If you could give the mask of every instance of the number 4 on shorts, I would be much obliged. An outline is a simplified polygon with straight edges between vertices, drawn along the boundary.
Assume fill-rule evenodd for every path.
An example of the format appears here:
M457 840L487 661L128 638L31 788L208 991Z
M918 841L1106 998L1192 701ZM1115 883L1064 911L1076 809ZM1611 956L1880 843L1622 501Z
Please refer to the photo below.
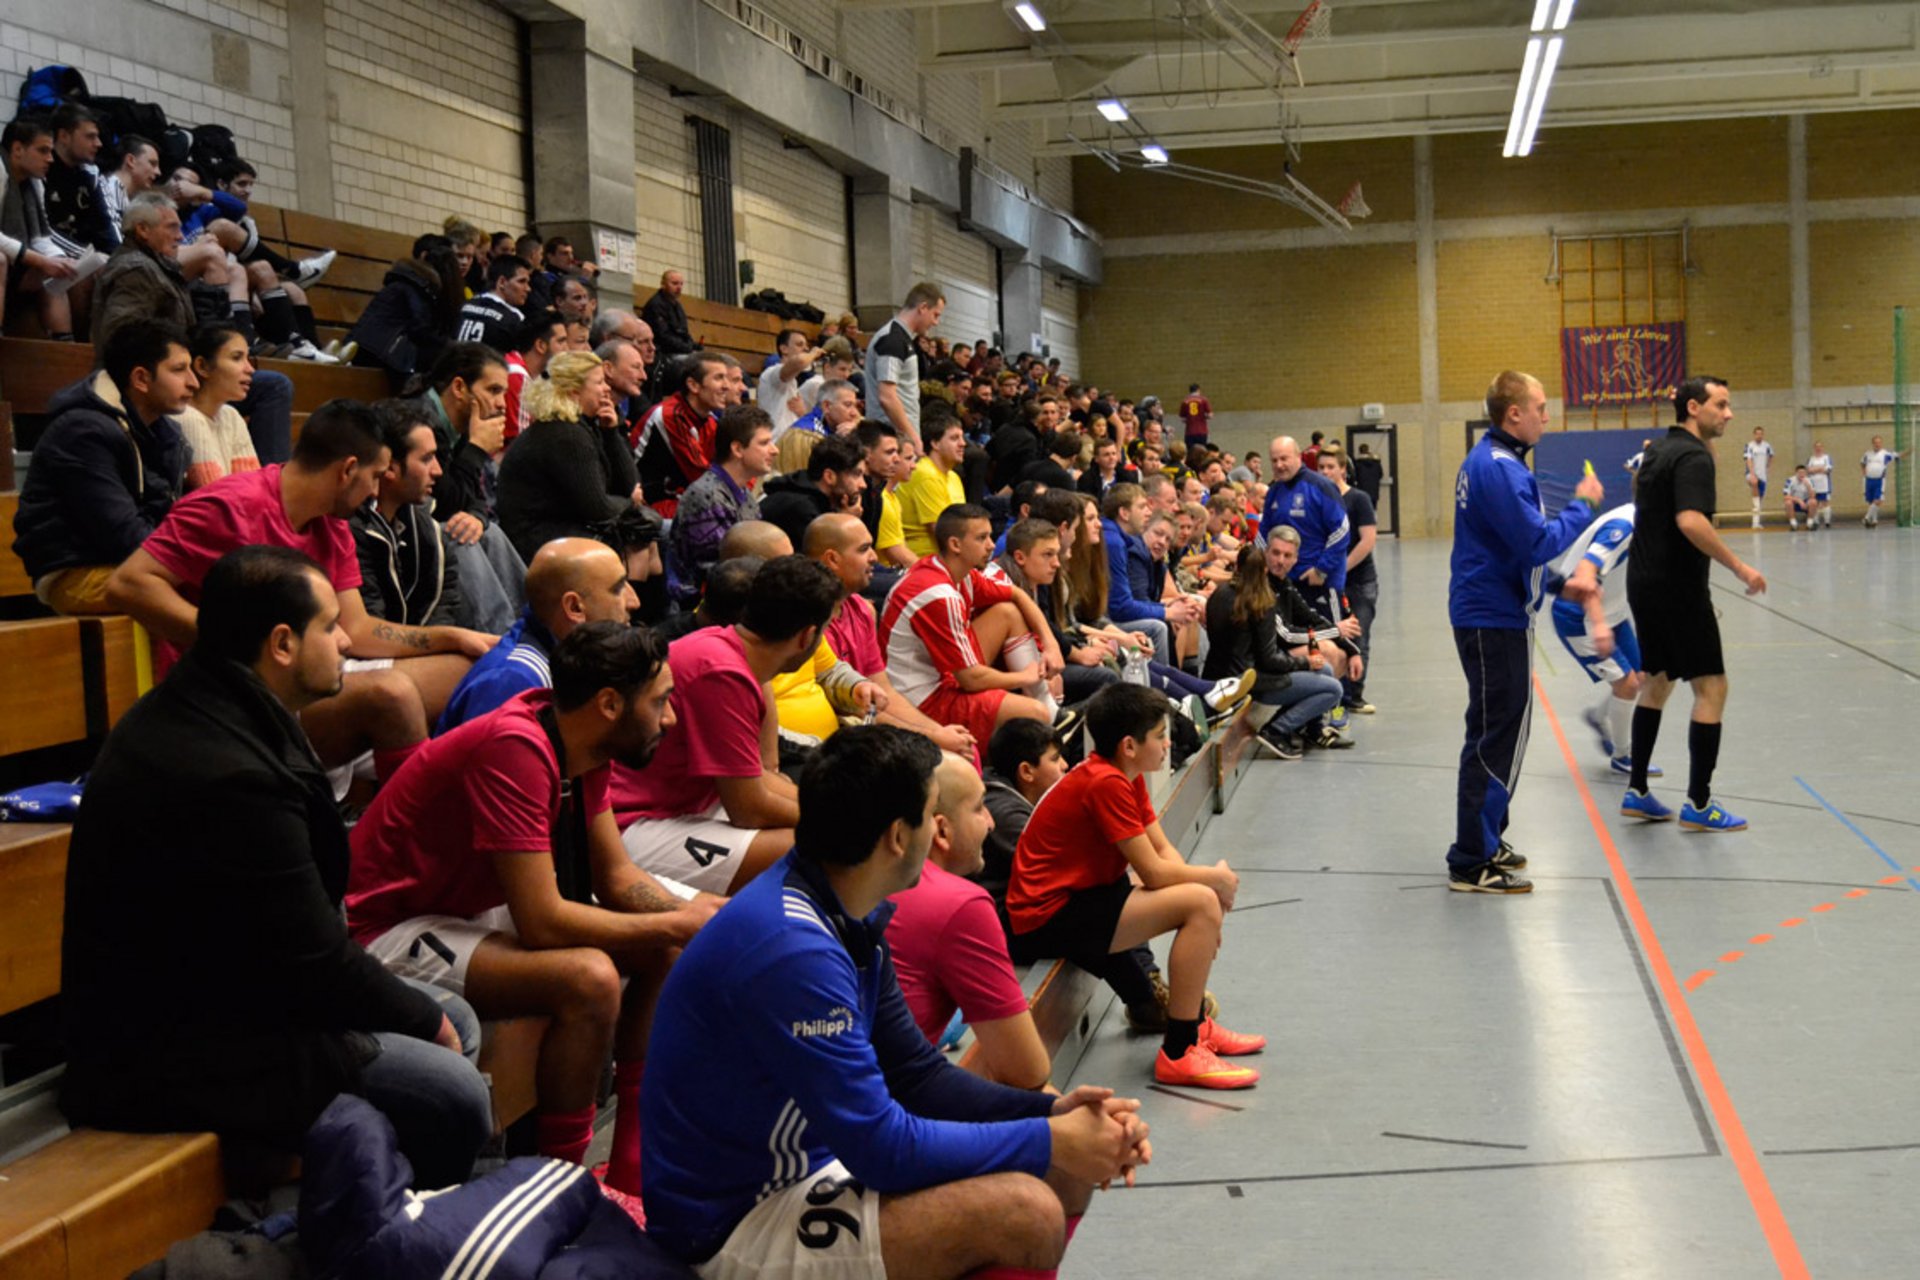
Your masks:
M728 847L689 836L685 841L686 853L702 868L709 867L716 860L726 856L731 852Z

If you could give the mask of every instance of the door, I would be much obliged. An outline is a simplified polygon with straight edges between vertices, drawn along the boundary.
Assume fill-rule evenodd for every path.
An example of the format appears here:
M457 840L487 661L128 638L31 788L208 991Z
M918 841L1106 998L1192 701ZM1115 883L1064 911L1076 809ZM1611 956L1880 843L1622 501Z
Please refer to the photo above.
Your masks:
M1398 535L1397 428L1395 424L1369 423L1349 426L1346 431L1346 449L1349 462L1348 482L1366 492L1375 505L1379 535Z

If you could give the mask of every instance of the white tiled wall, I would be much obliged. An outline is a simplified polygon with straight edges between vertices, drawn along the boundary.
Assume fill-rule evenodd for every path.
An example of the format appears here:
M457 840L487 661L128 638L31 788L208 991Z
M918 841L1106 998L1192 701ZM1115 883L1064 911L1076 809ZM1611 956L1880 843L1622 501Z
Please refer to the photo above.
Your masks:
M909 10L862 9L848 12L843 23L840 58L870 83L879 87L910 109L919 109L919 76L914 12Z
M644 300L664 270L677 269L685 275L687 292L701 298L706 292L701 257L699 202L691 128L686 122L684 109L673 102L665 86L638 76L635 81L635 187L638 248L635 287Z
M832 315L851 309L844 176L804 148L787 148L778 132L739 112L731 124L734 147L736 250L739 259L756 262L756 281L742 293L773 287L791 300L809 302Z
M959 229L953 216L929 205L916 206L913 266L915 277L929 279L944 286L948 302L937 334L951 341L975 341L990 337L998 325L997 276L992 248L982 240Z
M1077 377L1080 371L1078 359L1078 287L1049 276L1044 282L1042 302L1043 334L1053 356L1062 359L1061 369L1070 376Z

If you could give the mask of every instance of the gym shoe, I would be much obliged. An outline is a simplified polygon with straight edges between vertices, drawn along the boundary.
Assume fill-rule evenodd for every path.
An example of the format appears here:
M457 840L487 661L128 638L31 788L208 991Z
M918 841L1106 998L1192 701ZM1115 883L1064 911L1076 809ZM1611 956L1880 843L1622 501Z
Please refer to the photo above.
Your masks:
M1616 745L1612 739L1606 717L1599 709L1590 707L1584 713L1584 721L1590 729L1595 732L1604 755L1610 758L1616 757Z
M285 358L329 365L336 365L342 362L338 357L329 355L314 346L310 341L303 337L298 337L290 344Z
M1170 1002L1170 990L1162 974L1156 969L1150 972L1150 979L1157 1005L1163 1016ZM1219 1008L1217 999L1211 990L1203 991L1203 998L1201 1015L1203 1019L1211 1020L1217 1016Z
M1062 707L1053 718L1053 728L1057 737L1063 741L1068 740L1080 729L1084 720L1084 712L1077 706Z
M1369 702L1363 700L1348 706L1349 711L1356 714L1371 715L1377 713L1377 707Z
M1314 744L1323 749L1346 749L1355 746L1354 740L1330 723L1322 728Z
M1342 705L1334 708L1326 717L1327 724L1336 730L1344 731L1349 725L1349 709Z
M1528 865L1528 860L1503 839L1490 860L1496 868L1507 871L1515 871L1523 869Z
M1711 798L1704 809L1695 808L1690 802L1684 802L1679 813L1679 824L1682 829L1694 831L1738 831L1747 828L1747 820L1732 813Z
M1216 681L1213 688L1203 699L1209 711L1218 712L1236 706L1250 695L1257 677L1256 671L1250 667L1240 676Z
M1199 1026L1199 1042L1217 1055L1224 1057L1249 1055L1263 1051L1267 1043L1266 1037L1260 1035L1237 1033L1220 1026L1212 1017L1206 1017Z
M327 272L337 258L337 251L328 250L323 253L306 258L298 263L293 282L303 289L317 283Z
M1155 1080L1161 1084L1222 1090L1242 1089L1253 1086L1259 1079L1259 1072L1251 1068L1226 1063L1213 1051L1201 1043L1196 1043L1177 1061L1169 1058L1164 1048L1158 1051L1153 1072Z
M1673 810L1651 795L1650 791L1637 791L1629 787L1624 793L1619 812L1624 816L1632 817L1652 822L1662 822L1672 820L1674 816Z
M1253 746L1255 750L1268 758L1283 761L1298 761L1304 756L1304 745L1297 735L1287 734L1269 734L1260 732L1253 735Z
M1620 755L1610 758L1609 765L1612 772L1630 777L1632 773L1632 760L1630 755ZM1647 770L1648 777L1659 777L1664 776L1664 771L1660 766L1650 763Z
M1450 871L1448 886L1450 890L1460 892L1498 894L1520 894L1532 892L1533 886L1530 881L1489 861L1472 871Z
M1167 1027L1167 1018L1163 1005L1137 1006L1127 1005L1125 1009L1125 1019L1129 1032L1135 1034L1164 1034Z

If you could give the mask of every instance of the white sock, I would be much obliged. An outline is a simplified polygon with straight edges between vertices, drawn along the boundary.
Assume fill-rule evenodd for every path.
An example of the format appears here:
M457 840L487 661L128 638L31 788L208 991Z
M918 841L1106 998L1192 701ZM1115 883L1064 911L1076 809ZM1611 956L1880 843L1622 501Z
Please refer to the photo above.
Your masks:
M1009 639L1004 650L1003 657L1009 670L1016 670L1039 663L1041 655L1037 639L1031 633ZM1029 687L1025 692L1045 707L1050 717L1058 712L1058 707L1045 682L1041 681Z
M1615 746L1615 754L1621 756L1630 755L1632 718L1636 703L1634 698L1623 699L1608 694L1606 713L1611 736Z

